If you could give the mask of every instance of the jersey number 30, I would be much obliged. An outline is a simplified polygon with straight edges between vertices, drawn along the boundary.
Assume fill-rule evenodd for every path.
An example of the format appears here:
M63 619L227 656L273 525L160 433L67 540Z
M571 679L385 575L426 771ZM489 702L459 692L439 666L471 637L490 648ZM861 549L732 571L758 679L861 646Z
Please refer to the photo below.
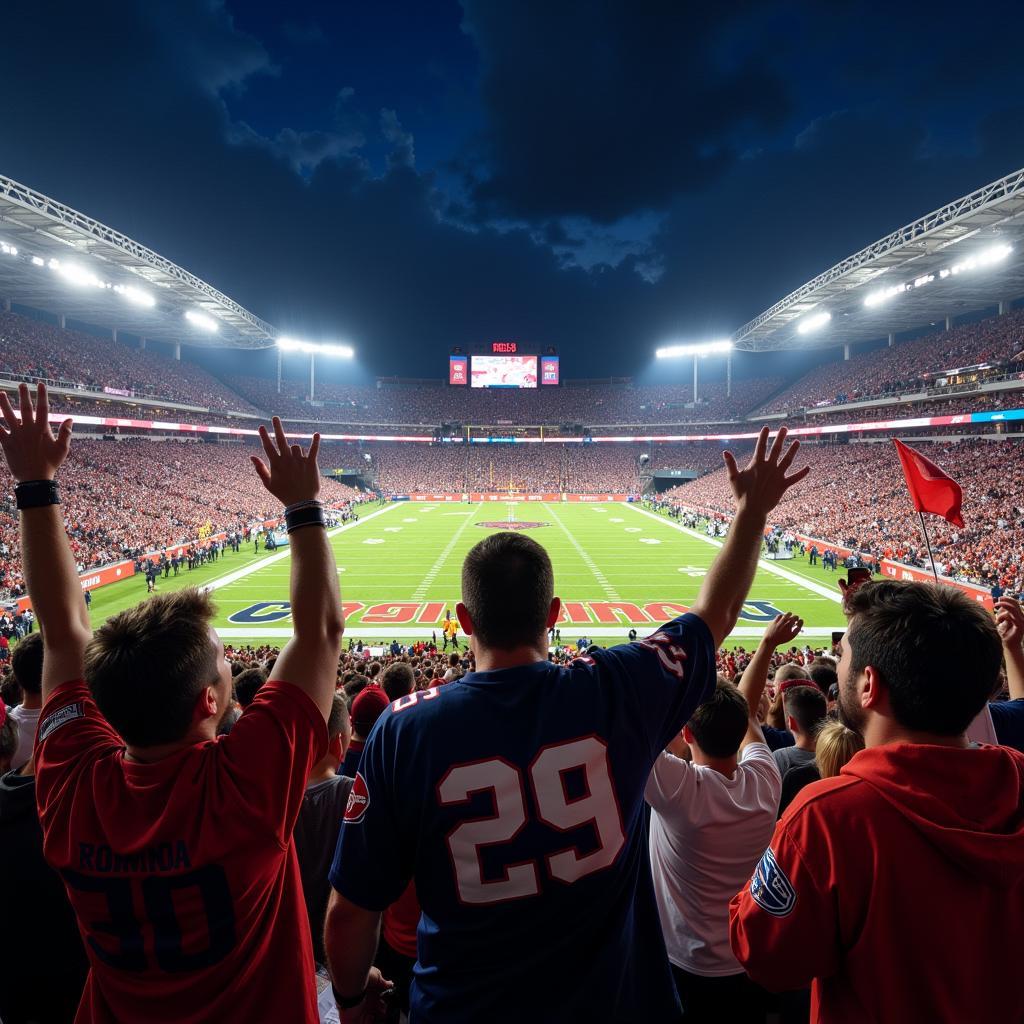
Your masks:
M587 825L593 826L598 842L597 849L583 855L574 845L547 855L544 861L549 878L568 884L612 865L625 843L623 823L610 775L606 744L594 735L541 749L527 770L538 821L561 833ZM539 862L531 860L505 866L503 878L484 880L480 850L514 840L528 824L523 773L515 766L500 757L451 767L437 788L439 802L444 806L468 803L474 793L491 792L495 814L461 822L446 836L460 900L468 904L493 904L540 894ZM584 771L583 795L570 799L565 782L566 774Z

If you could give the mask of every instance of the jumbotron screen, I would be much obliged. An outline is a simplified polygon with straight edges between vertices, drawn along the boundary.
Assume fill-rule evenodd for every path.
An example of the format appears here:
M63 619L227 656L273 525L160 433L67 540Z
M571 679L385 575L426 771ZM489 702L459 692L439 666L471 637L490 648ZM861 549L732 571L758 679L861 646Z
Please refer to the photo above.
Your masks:
M539 358L535 355L472 355L471 360L471 387L476 388L536 388L538 384L537 364Z

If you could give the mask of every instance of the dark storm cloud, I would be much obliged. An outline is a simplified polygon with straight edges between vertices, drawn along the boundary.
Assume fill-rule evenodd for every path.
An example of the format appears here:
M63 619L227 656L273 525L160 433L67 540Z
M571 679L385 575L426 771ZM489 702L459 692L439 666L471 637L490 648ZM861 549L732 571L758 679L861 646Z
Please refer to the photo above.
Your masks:
M541 0L523 0L513 5L464 0L465 25L480 47L483 69L482 96L488 116L481 154L484 170L472 169L474 195L486 210L527 219L576 214L607 223L641 210L665 207L679 191L690 191L718 179L738 158L737 131L778 128L790 107L786 84L757 51L737 56L727 45L734 28L761 3L689 4L617 0L597 5L587 0L554 4Z

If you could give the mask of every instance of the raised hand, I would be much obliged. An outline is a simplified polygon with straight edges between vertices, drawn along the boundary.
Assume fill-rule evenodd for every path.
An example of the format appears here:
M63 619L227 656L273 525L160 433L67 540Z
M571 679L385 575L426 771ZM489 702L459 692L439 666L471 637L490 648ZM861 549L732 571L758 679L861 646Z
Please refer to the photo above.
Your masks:
M273 442L265 426L260 426L259 433L266 456L266 463L259 456L249 456L265 488L286 506L317 498L321 481L317 460L321 434L315 432L307 455L303 454L301 446L297 444L288 445L280 418L275 416L271 421L275 436Z
M804 624L802 619L791 613L784 613L775 617L772 623L767 627L763 636L763 641L766 645L770 645L773 650L790 642L801 632Z
M19 385L19 412L16 414L6 393L0 391L0 410L6 422L6 429L0 426L0 447L16 482L52 480L68 454L72 430L72 419L64 419L55 437L50 427L47 388L41 381L37 386L36 400L34 405L28 384Z
M747 509L765 517L779 502L787 490L810 473L809 465L787 476L789 469L800 447L800 441L795 441L782 453L788 430L782 426L766 455L769 427L761 428L751 460L744 469L740 470L732 453L726 450L722 453L738 509Z
M1016 599L1001 597L995 603L995 611L997 627L1004 647L1011 648L1019 648L1024 640L1024 610Z

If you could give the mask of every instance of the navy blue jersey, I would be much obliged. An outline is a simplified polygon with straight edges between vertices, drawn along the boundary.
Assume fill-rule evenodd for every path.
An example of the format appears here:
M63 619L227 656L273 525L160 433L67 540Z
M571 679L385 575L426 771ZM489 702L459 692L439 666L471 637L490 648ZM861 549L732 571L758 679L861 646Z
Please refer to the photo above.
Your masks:
M422 909L410 1008L415 1022L544 1021L647 1021L675 1019L679 1010L667 960L649 872L643 793L653 762L715 685L715 646L703 620L688 613L644 640L599 651L564 668L546 661L499 671L472 673L451 684L400 698L381 716L366 743L330 874L332 885L350 901L368 910L383 910L398 899L413 876Z

